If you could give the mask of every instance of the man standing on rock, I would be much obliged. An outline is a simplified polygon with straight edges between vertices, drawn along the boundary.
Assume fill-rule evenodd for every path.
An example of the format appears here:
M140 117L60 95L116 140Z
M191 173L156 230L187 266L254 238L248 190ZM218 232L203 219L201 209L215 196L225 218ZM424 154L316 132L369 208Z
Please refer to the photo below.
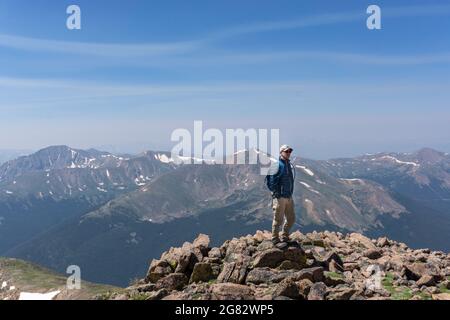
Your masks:
M294 188L295 170L289 159L293 150L289 145L282 145L280 148L280 156L278 162L278 170L275 174L266 176L266 182L267 186L272 193L273 224L272 225L272 241L275 246L284 248L289 240L289 233L295 221L295 215L293 198L292 197ZM280 228L282 228L281 241L279 237ZM283 226L283 223L285 218L287 219Z

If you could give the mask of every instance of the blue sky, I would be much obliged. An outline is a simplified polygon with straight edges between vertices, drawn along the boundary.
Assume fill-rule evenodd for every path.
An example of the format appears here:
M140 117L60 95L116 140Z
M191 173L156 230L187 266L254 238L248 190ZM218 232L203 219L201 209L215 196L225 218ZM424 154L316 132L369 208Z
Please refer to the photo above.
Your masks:
M80 148L113 146L118 150L133 152L145 149L171 149L170 134L176 128L193 128L193 120L203 120L205 127L226 128L280 128L282 141L292 145L304 156L318 158L356 155L367 152L390 151L411 151L424 146L450 151L450 5L445 1L237 1L132 1L91 0L87 1L0 0L0 149L36 149L55 144L66 144ZM380 5L382 12L382 29L371 31L366 28L366 7L371 4ZM71 4L80 5L82 14L82 30L66 29L66 7Z

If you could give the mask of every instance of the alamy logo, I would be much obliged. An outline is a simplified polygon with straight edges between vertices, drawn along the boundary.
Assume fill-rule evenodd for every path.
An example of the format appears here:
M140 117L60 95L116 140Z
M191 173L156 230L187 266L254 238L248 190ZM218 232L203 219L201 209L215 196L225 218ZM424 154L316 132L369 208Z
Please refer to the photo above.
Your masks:
M203 131L203 121L194 121L193 135L188 129L179 128L173 131L171 135L171 141L178 142L171 150L171 157L175 163L180 164L258 164L262 166L260 170L262 175L271 174L275 173L278 168L278 160L269 155L278 155L279 141L279 129L257 129L251 128L245 130L241 128L235 129L226 129L225 134L220 130L216 128L210 128ZM269 136L270 138L270 152L269 149ZM248 150L252 152L244 152Z
M381 9L379 6L375 5L370 5L367 9L367 14L371 14L370 15L367 19L366 24L368 29L371 30L380 30L381 28Z
M370 275L370 277L366 280L365 285L368 290L374 291L381 290L382 288L382 281L383 273L380 266L378 265L374 264L369 266L368 265L367 271Z
M77 290L81 289L81 270L79 266L75 265L71 265L67 267L66 272L66 273L71 275L67 278L66 286L67 290Z
M67 28L70 30L80 30L81 28L81 10L79 6L77 5L71 5L67 7L66 12L66 13L70 15L67 19L66 24Z

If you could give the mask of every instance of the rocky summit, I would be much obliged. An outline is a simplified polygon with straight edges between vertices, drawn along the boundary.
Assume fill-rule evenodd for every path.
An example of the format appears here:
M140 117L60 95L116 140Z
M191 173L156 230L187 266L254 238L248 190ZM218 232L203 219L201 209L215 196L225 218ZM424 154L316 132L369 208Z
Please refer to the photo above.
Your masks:
M413 250L402 243L383 238L370 239L358 233L344 234L326 231L303 234L297 231L292 234L287 247L280 249L272 244L270 232L257 231L256 234L228 240L219 247L210 247L210 237L201 233L192 243L186 242L182 247L172 248L161 255L160 259L151 261L146 277L137 281L124 291L112 294L106 298L119 300L134 299L159 300L348 300L450 300L450 254L426 249Z

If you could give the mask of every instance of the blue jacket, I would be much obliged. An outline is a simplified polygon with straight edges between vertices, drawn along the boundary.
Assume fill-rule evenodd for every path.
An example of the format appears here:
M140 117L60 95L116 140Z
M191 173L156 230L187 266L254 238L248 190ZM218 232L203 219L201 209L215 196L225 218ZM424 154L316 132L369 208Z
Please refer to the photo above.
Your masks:
M269 189L273 194L273 197L280 198L278 197L283 197L287 198L292 197L294 186L295 170L293 166L289 160L284 160L279 157L279 168L277 173L273 175L267 175L267 185Z

